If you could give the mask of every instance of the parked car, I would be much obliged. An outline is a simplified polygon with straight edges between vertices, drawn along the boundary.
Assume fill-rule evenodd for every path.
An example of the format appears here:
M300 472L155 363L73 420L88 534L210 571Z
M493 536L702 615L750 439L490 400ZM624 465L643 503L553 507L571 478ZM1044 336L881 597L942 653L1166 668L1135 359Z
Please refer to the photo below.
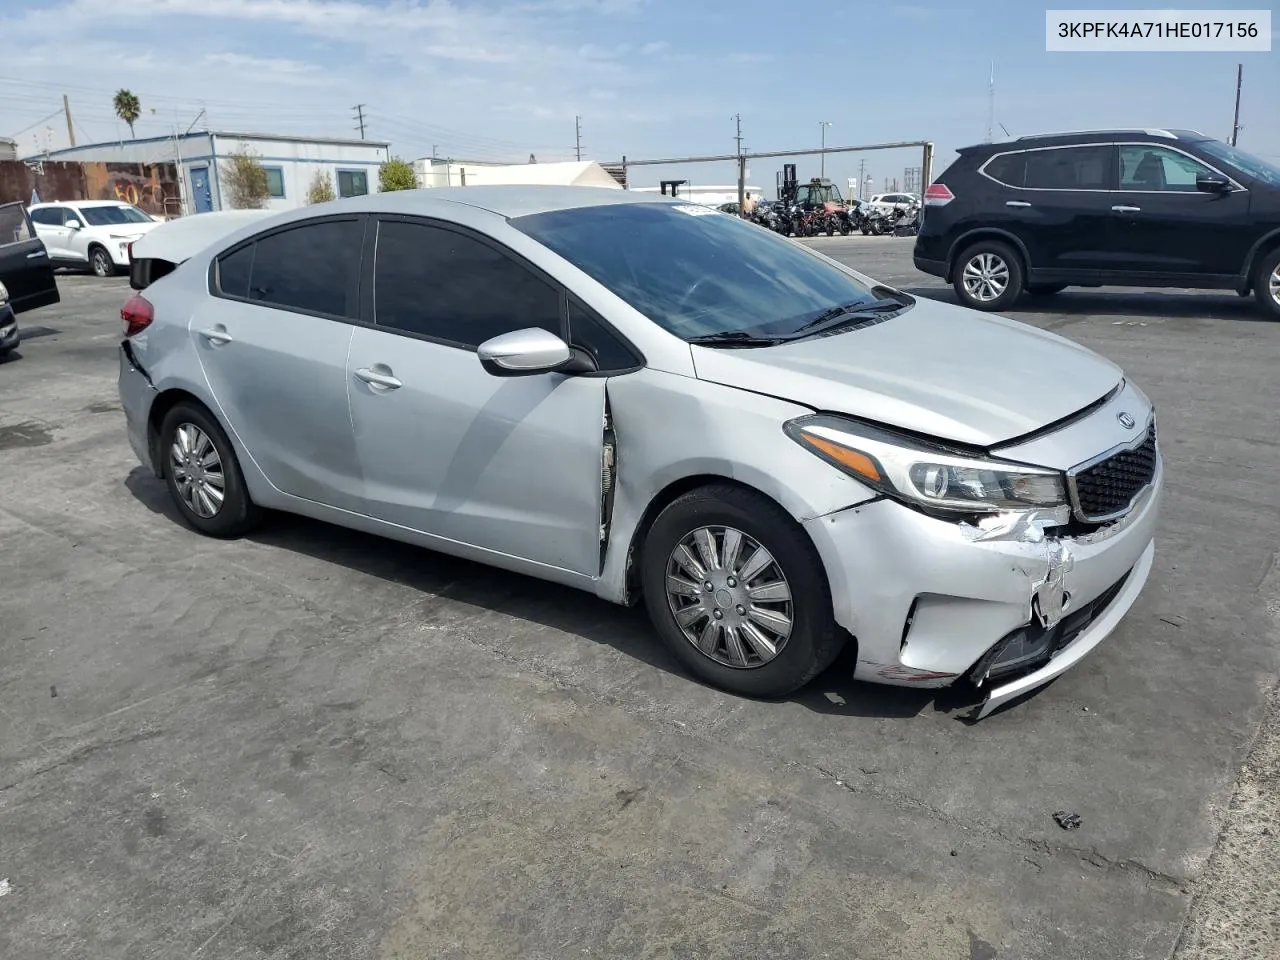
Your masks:
M874 209L886 210L890 212L901 211L904 215L908 215L921 204L920 199L909 193L885 193L872 196L866 203Z
M275 215L233 230L201 251L166 246L164 226L145 240L147 260L167 261L167 271L125 303L118 386L132 449L166 483L182 521L215 538L245 534L267 508L290 511L582 589L614 603L645 602L656 630L682 664L703 680L741 694L780 697L804 685L854 643L857 677L911 687L975 684L980 714L1050 680L1094 649L1129 610L1150 572L1163 477L1151 401L1111 362L1050 332L905 294L744 220L665 197L582 187L491 186L371 195Z
M42 241L35 235L22 203L0 204L0 356L8 354L20 344L20 334L16 318L17 314L59 302L60 297L50 261Z
M129 268L129 244L158 226L159 222L137 207L116 201L86 201L60 203L40 203L31 205L28 210L37 234L44 242L55 266L87 266L96 276L107 277Z
M1026 137L1010 142L968 147L926 192L926 211L915 248L916 268L952 283L962 303L980 310L1004 310L1021 294L1051 295L1071 286L1105 285L1223 289L1254 296L1265 313L1280 319L1280 168L1203 134L1180 130L1126 130Z

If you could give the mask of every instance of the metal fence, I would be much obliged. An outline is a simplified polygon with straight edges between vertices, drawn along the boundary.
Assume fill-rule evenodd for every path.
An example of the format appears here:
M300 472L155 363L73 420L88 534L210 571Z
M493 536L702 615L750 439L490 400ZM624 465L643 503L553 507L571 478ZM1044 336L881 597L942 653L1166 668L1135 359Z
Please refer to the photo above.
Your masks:
M0 161L0 203L18 201L23 203L86 200L117 200L135 205L149 214L173 217L181 214L181 195L176 165L169 163L142 164L128 163L43 161L30 159L23 161Z

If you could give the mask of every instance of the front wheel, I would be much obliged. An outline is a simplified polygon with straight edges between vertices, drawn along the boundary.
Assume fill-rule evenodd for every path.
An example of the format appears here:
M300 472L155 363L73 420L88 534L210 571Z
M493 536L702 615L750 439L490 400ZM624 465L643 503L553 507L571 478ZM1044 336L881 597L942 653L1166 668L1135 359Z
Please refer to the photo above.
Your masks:
M836 626L825 572L814 548L802 528L774 502L753 491L729 485L714 485L694 490L676 499L658 515L644 541L641 573L646 606L657 631L680 663L701 679L725 690L749 696L782 697L802 687L830 665L842 648L847 636Z
M95 246L90 254L90 267L94 275L101 279L115 275L115 266L109 254L103 247Z
M1264 312L1273 319L1280 319L1280 247L1265 256L1259 268L1254 287L1255 297Z
M160 431L165 479L172 498L184 521L196 531L218 538L234 538L247 532L259 521L261 511L250 499L234 449L220 425L202 406L181 401L165 415Z
M998 311L1007 308L1019 297L1023 288L1023 270L1017 254L1006 244L996 241L981 241L966 249L958 259L952 286L962 303L971 308L986 311Z

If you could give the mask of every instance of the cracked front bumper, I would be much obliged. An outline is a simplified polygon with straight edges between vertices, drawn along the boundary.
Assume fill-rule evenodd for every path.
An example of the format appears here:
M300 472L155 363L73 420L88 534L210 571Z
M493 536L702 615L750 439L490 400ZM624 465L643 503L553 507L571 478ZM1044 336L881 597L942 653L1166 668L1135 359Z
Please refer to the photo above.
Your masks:
M879 500L811 520L805 524L827 569L836 621L856 637L859 649L855 677L873 682L922 687L944 687L970 675L999 644L1021 629L1047 631L1081 613L1054 651L1046 642L1043 661L1033 659L1020 676L983 685L987 693L982 714L1070 668L1109 635L1139 595L1150 569L1162 492L1163 466L1159 462L1152 482L1125 518L1086 537L1056 537L1016 525L985 539L965 525L934 519L889 500ZM986 675L968 677L980 685Z

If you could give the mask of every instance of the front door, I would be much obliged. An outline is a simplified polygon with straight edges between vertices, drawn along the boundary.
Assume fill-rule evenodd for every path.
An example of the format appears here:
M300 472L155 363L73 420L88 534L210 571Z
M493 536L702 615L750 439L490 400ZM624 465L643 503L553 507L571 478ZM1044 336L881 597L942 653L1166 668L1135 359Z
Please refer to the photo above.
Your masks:
M43 243L35 234L23 203L17 202L0 205L0 280L8 291L10 304L15 314L60 302L60 298L50 259Z
M601 465L606 379L549 373L509 378L492 377L480 366L475 347L494 335L539 326L562 335L565 328L562 290L489 240L426 221L388 218L379 223L370 318L378 325L354 330L347 371L352 421L365 482L368 515L459 543L587 576L599 574Z
M1111 216L1110 178L1112 147L1106 143L1059 148L1045 148L1023 151L996 158L988 167L988 174L1022 189L1004 191L999 218L1024 243L1032 272L1047 271L1064 278L1105 268L1108 224ZM1004 169L990 171L998 162Z
M192 167L190 171L190 185L195 213L212 212L212 201L208 167Z
M286 494L344 509L359 510L361 483L347 399L346 360L357 308L363 217L320 220L276 231L227 252L216 260L216 295L202 299L191 318L189 331L213 396L231 430L274 487Z
M1236 186L1228 193L1209 193L1196 189L1196 176L1219 172L1180 150L1157 144L1119 144L1118 149L1118 192L1114 195L1108 247L1113 269L1138 274L1230 277L1240 272L1258 232L1249 217L1250 193Z

